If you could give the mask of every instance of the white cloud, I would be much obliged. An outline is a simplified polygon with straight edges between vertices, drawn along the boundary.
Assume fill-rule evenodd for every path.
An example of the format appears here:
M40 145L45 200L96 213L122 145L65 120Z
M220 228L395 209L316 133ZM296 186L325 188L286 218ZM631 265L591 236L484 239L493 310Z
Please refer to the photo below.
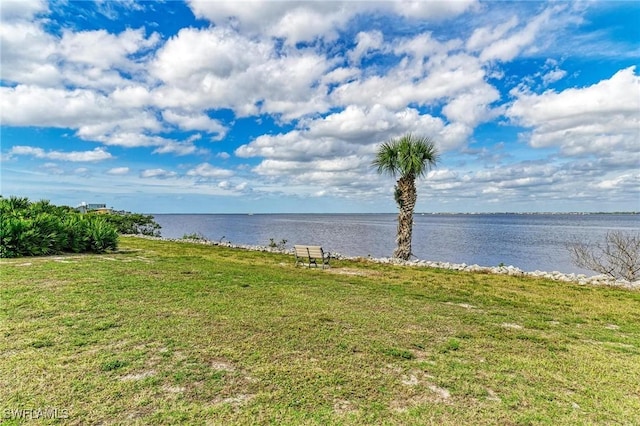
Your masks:
M84 167L79 167L81 168L76 168L73 172L78 175L80 176L87 177L91 176L91 169Z
M188 176L206 178L220 178L233 176L234 172L230 170L215 167L208 163L202 163L194 168L187 171L186 175Z
M2 44L2 53L1 57L3 80L24 84L37 84L47 87L61 88L67 86L102 89L119 87L127 85L127 80L119 71L124 71L129 75L136 76L144 72L141 62L142 54L155 47L161 38L155 33L147 38L143 29L128 29L117 35L103 30L75 32L66 29L60 37L47 33L44 28L45 20L17 20L3 23L0 27L0 40ZM27 4L36 2L23 2Z
M467 49L474 51L478 51L483 49L493 43L504 38L506 34L517 26L519 22L517 16L512 16L508 21L497 25L493 27L483 27L475 29L467 41L466 44Z
M282 37L291 45L304 41L310 42L320 38L330 40L334 38L338 30L343 29L357 14L396 14L410 19L435 21L455 16L474 8L477 4L476 0L438 1L427 1L399 0L382 2L342 1L323 2L319 1L290 1L276 2L267 0L236 2L229 2L202 0L189 0L189 4L196 17L207 19L217 25L229 25L248 35L265 35L271 37Z
M162 114L165 121L176 125L180 128L187 131L196 130L201 130L216 134L216 139L222 139L228 130L220 121L212 119L205 114L198 113L192 114L175 112L171 110L165 110Z
M126 175L130 172L130 168L128 167L118 167L110 169L105 173L110 175L121 176Z
M356 35L356 46L352 50L347 53L347 55L352 62L358 62L369 53L380 49L383 44L383 34L379 31L372 31L368 32L361 32Z
M190 28L183 29L157 52L155 60L149 65L152 75L161 80L164 84L153 91L152 96L156 105L163 108L208 109L230 108L240 117L262 113L282 114L288 118L295 118L305 114L325 110L328 106L324 98L326 89L316 85L331 67L331 61L313 51L295 50L277 53L272 42L246 38L232 30L217 27L199 30Z
M73 32L68 30L64 31L58 47L58 52L65 61L78 63L103 69L107 69L115 67L122 68L130 68L132 62L130 55L153 47L159 42L159 36L156 32L146 39L144 29L128 29L117 35L109 33L104 30Z
M283 37L291 46L298 42L308 41L314 41L318 36L330 40L335 39L337 36L335 29L343 27L349 19L349 15L344 13L340 8L333 8L331 4L322 4L325 2L317 2L321 9L316 11L316 7L309 7L309 3L287 10L277 24L268 29L268 35L276 37Z
M318 140L312 141L308 139L299 131L296 130L285 134L273 135L261 135L249 144L243 145L235 150L235 155L245 158L250 157L263 157L281 159L308 158L321 156L323 157L336 155L333 147L338 145L335 141L329 140Z
M162 125L151 111L121 109L109 101L108 97L90 90L84 89L67 90L52 88L44 88L32 85L19 85L15 87L0 87L0 106L4 125L50 127L78 129L78 135L84 139L106 141L113 138L109 136L115 131L124 133L128 132L157 131L162 130Z
M291 174L295 174L321 172L336 173L352 171L359 168L365 164L368 166L369 164L364 158L353 155L350 156L326 159L320 159L309 161L266 160L256 167L255 171L262 175L280 175L285 171Z
M13 146L9 152L10 156L18 155L19 156L30 156L41 159L45 159L75 162L95 162L114 158L113 156L103 148L96 148L91 151L78 151L64 152L52 150L48 151L38 147L24 146Z
M639 192L640 184L640 173L626 173L621 175L608 179L603 180L595 184L595 187L609 191L614 190L626 189L634 190L634 192Z
M374 105L369 108L365 108L351 105L340 112L306 123L306 131L302 134L311 141L320 139L331 138L337 141L371 147L380 142L407 133L415 133L428 135L439 142L441 149L448 150L461 145L466 141L469 129L461 131L463 126L455 123L447 125L440 117L435 117L428 114L420 114L416 108L407 108L394 112L381 105ZM336 153L335 148L333 152L338 156L341 151ZM290 148L295 142L291 140ZM294 134L294 139L299 136ZM266 152L263 156L268 156Z
M133 108L141 108L146 106L152 104L152 96L147 88L139 85L127 84L126 86L117 88L109 94L109 100L117 107L126 109Z
M191 141L183 141L181 142L169 140L164 140L157 148L153 150L152 154L173 154L181 156L192 154L204 154L208 153L208 150L200 149L195 146Z
M20 0L3 0L0 6L0 15L3 25L10 21L32 19L35 15L44 13L44 12L48 11L48 3L44 0L32 0L28 1Z
M56 64L49 63L48 59L56 54L56 42L54 37L45 32L37 23L23 21L9 22L3 22L0 26L0 43L2 47L2 53L0 57L0 63L2 67L2 77L3 81L50 86L59 84L62 80L62 76ZM8 4L36 4L36 2L12 2ZM0 8L4 14L5 2Z
M393 7L393 11L399 15L412 19L425 20L439 20L459 15L467 11L477 9L478 1L474 0L457 0L451 1L429 0L395 0L391 2ZM386 6L386 2L379 2L383 5Z
M550 84L560 80L566 76L567 72L563 70L557 68L552 70L551 70L546 73L542 76L543 84L546 86Z
M453 98L443 109L444 115L450 120L454 122L463 124L472 128L495 117L499 111L493 111L491 107L492 103L500 99L500 95L497 89L492 86L485 84L465 92Z
M551 18L554 11L550 9L547 9L537 16L530 20L525 27L516 31L512 31L509 35L505 37L506 33L515 27L515 21L511 21L496 28L494 33L483 41L494 40L481 51L480 58L483 62L495 60L506 61L512 60L526 48L533 45L537 38L538 34L553 22ZM472 35L472 45L481 44L481 41L474 40ZM482 39L482 36L477 37Z
M584 88L572 88L559 92L550 90L540 94L531 93L522 88L513 90L512 94L516 99L508 110L507 115L515 122L533 130L529 142L533 148L558 147L567 155L595 154L605 156L617 151L627 152L631 155L638 155L638 130L640 126L640 95L640 77L635 74L635 67L629 67L618 72L610 78Z
M330 97L334 104L366 106L380 104L392 110L400 110L411 104L424 105L433 105L440 101L454 98L462 94L480 93L486 100L486 94L493 89L486 81L486 73L478 59L457 50L461 44L457 41L443 43L433 40L428 36L421 35L405 40L393 50L398 55L407 55L384 75L376 75L348 82L333 90ZM476 103L480 105L487 101L481 99Z
M270 37L282 37L292 44L303 41L312 41L319 37L332 39L336 34L336 30L343 27L356 12L365 8L365 4L358 2L302 2L294 1L276 2L268 1L228 2L213 2L205 0L189 0L190 6L197 17L208 19L218 25L230 24L244 33L251 35L266 35Z
M145 179L152 178L164 179L176 177L177 173L172 171L168 171L164 169L160 168L156 168L154 169L146 169L141 172L140 177Z

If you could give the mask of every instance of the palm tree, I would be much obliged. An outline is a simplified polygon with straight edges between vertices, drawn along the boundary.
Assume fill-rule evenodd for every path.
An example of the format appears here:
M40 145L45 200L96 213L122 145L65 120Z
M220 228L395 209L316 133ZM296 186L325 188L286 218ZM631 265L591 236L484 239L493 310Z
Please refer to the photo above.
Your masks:
M415 179L424 175L437 163L439 155L434 142L429 137L418 137L411 134L407 134L402 137L385 142L380 146L372 165L376 167L379 174L388 174L394 177L399 176L395 188L394 196L399 209L397 235L397 247L392 257L407 260L411 255L411 245L413 221L413 215L417 197Z

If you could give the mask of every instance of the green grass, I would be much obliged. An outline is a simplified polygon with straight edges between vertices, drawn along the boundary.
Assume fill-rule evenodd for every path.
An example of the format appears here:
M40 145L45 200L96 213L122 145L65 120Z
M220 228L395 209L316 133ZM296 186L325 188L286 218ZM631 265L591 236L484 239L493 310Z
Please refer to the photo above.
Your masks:
M67 412L69 418L43 420L44 424L324 424L492 424L511 425L640 424L640 293L616 288L591 287L515 277L338 261L328 270L295 268L293 257L194 244L121 237L119 253L1 260L0 264L0 421L8 425L26 423L11 411L53 408Z

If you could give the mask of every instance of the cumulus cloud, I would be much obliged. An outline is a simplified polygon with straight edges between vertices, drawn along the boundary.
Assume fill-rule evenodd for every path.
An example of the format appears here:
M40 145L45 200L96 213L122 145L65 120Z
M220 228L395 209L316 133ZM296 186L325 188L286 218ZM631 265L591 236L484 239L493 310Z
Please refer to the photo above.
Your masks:
M542 76L543 84L546 86L550 84L560 80L566 76L567 72L561 69L556 68L556 69L551 70L546 73Z
M161 168L157 168L153 169L148 169L144 170L140 173L140 177L145 179L154 178L161 179L165 179L177 177L177 173L173 171L169 171Z
M117 168L112 168L106 171L107 174L112 175L119 176L126 175L130 172L130 168L128 167L115 167Z
M51 56L56 54L56 39L47 33L38 24L28 21L4 22L5 5L3 1L2 8L3 23L0 27L0 42L2 46L2 55L0 55L0 63L2 67L2 77L4 81L15 83L20 82L27 84L37 84L48 86L59 85L63 78L57 65L48 61ZM12 1L7 4L38 4L35 2L22 2Z
M471 51L478 51L483 49L495 42L504 38L504 36L518 25L519 21L517 16L512 16L509 20L491 27L486 26L475 29L467 41L465 46Z
M105 97L90 90L82 89L68 90L53 88L45 88L33 85L19 85L15 87L0 87L0 103L3 113L3 124L13 126L32 126L73 128L78 125L78 119L85 123L99 123L116 118L124 117L124 112L114 108L107 102Z
M79 151L63 152L54 150L46 151L42 148L29 146L13 146L9 152L9 156L31 156L36 158L54 160L76 162L96 162L114 158L113 156L103 148L96 148L91 151Z
M379 31L372 31L368 32L361 32L356 35L356 46L352 50L347 53L348 58L353 62L358 62L369 53L377 50L381 48L383 44L383 34Z
M194 168L187 171L186 175L189 176L203 178L221 178L233 176L234 172L230 170L218 168L208 163L202 163Z
M118 34L113 34L103 30L74 32L69 30L64 31L58 47L58 53L64 60L102 69L117 68L130 68L132 55L155 46L159 40L159 34L153 33L150 38L146 38L144 29L128 29Z
M30 1L16 0L3 0L0 10L0 17L3 24L11 21L32 19L36 15L48 11L48 6L46 0L34 0Z
M280 114L289 119L324 110L329 106L324 98L325 89L316 85L332 66L330 60L312 51L292 50L284 54L276 52L274 44L270 41L250 39L230 29L214 27L203 29L184 28L157 52L155 60L149 65L152 75L162 81L163 85L153 91L152 96L156 105L164 108L233 109L237 116L257 115L261 113Z
M455 16L474 8L478 3L474 0L459 0L450 2L432 1L398 0L383 2L338 1L324 2L316 1L312 2L300 1L275 2L267 0L256 0L244 2L223 2L203 0L189 0L189 4L196 17L207 19L217 25L229 25L251 35L263 35L282 38L292 45L299 42L309 42L321 38L330 40L336 36L337 31L344 28L356 15L365 13L382 14L394 13L409 19L431 20L435 21Z
M67 86L104 89L125 86L129 78L143 73L142 59L145 53L156 46L161 39L156 32L147 37L144 29L128 29L116 35L103 30L75 32L67 29L59 36L52 35L45 30L45 20L13 20L0 25L0 37L3 52L1 56L3 75L2 79L11 82L61 88ZM28 4L37 2L21 2ZM3 2L3 17L5 7ZM125 72L126 76L120 73Z
M216 134L216 139L222 139L225 135L228 129L218 120L211 119L210 117L205 114L199 113L194 114L175 112L171 110L165 110L162 114L164 120L179 127L184 130L202 130L207 132Z
M512 32L504 38L504 33L513 28L510 21L498 30L500 37L496 38L487 46L481 51L480 58L483 61L489 61L494 60L507 61L513 59L526 48L532 45L536 39L536 37L551 21L551 16L553 12L551 9L547 9L530 20L525 27Z
M635 67L630 67L618 72L610 78L584 88L572 88L559 92L550 90L541 94L531 93L525 88L515 88L511 93L516 99L507 111L507 115L516 123L532 129L529 144L534 148L557 147L566 155L598 154L607 156L611 152L621 151L637 157L640 102L640 77L635 72Z

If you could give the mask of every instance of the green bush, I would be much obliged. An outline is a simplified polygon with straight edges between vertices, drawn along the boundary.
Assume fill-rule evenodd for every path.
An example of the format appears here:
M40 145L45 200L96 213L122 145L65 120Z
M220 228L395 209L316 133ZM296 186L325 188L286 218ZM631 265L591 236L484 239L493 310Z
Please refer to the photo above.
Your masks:
M29 237L27 232L30 227L30 221L17 217L8 216L3 213L0 217L0 257L4 258L17 257L23 252L26 245L26 241Z
M139 234L151 236L160 236L159 229L162 227L154 221L152 215L146 215L134 213L117 214L100 214L99 216L104 218L106 222L114 226L119 234Z
M63 219L63 223L67 237L67 250L76 253L89 251L89 237L88 230L89 226L87 218L79 214L74 215L69 215Z
M118 231L105 220L99 217L88 217L88 226L87 230L89 238L89 248L91 252L100 253L109 250L113 250L117 248Z
M69 207L52 205L46 200L30 203L27 198L14 197L6 198L0 196L0 257L5 258L58 254L64 252L88 252L101 253L107 250L113 250L117 248L118 233L116 227L110 224L103 218L98 216L81 214Z

